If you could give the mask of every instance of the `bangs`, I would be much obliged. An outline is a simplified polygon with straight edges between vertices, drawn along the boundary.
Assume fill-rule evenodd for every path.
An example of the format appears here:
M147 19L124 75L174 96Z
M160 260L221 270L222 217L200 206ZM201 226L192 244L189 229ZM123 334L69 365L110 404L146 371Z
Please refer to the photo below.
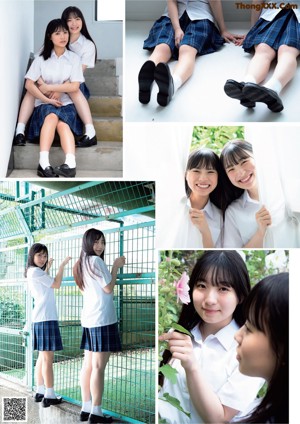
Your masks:
M266 323L268 322L269 318L268 308L266 304L266 297L259 297L253 298L250 291L249 299L246 299L245 308L245 314L246 318L253 327L267 335L269 332Z
M67 19L70 19L75 18L73 19L80 18L81 20L81 17L77 11L72 11L68 14Z
M222 286L229 287L233 287L232 275L232 271L228 267L224 266L220 266L219 262L207 267L202 267L202 268L196 277L196 281L203 281L207 282L209 281L212 285L217 287Z
M193 169L209 169L218 170L218 161L219 159L217 155L212 151L208 149L202 149L196 150L191 153L187 164L187 171Z
M250 143L243 141L239 141L238 143L232 142L228 144L225 147L221 155L221 160L225 169L237 165L242 161L249 158L250 157L252 157L252 147Z

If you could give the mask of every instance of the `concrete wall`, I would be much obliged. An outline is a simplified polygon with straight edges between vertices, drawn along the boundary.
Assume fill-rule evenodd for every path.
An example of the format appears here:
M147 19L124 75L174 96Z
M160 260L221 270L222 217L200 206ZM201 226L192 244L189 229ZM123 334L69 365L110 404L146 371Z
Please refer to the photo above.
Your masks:
M35 12L34 43L34 48L37 52L43 43L46 26L50 20L61 17L62 12L66 7L75 6L81 10L85 18L89 32L96 44L98 53L98 59L113 59L122 57L122 48L123 26L122 22L100 21L95 20L96 0L71 0L73 2L61 0L39 0L35 2L34 14Z
M150 1L138 0L126 0L126 20L140 20L153 21L159 18L163 12L166 5L166 0L154 0ZM222 0L225 21L237 21L241 22L250 20L250 11L245 9L243 10L236 5L240 0ZM244 0L240 3L246 4L250 4L252 0Z
M15 127L26 68L29 56L29 52L33 50L33 20L34 0L0 0L0 14L1 18L0 33L0 55L2 62L1 68L0 89L0 111L1 133L0 140L1 144L0 167L0 178L6 177Z

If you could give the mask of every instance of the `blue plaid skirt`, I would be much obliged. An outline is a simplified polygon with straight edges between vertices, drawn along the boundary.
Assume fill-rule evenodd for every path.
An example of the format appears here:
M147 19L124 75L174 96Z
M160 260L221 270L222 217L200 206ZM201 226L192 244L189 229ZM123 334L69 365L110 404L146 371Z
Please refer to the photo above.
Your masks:
M52 105L48 104L43 104L35 108L33 114L31 118L28 133L28 138L31 140L40 136L40 131L44 123L45 118L51 113L53 113L58 116L60 120L68 124L73 133L77 135L81 135L83 131L83 128L81 120L77 118L77 113L74 104L69 104L65 106L60 107L56 107Z
M116 352L121 351L121 342L118 327L118 322L110 325L100 327L90 328L83 328L82 338L80 348L86 350L96 352Z
M209 19L197 20L191 21L186 12L184 12L179 21L181 27L184 32L184 36L179 46L188 45L195 48L197 51L198 55L203 55L215 52L223 45L225 41L221 36L216 26ZM163 16L155 22L151 29L148 37L144 42L143 49L152 50L159 44L165 43L170 47L173 59L178 59L178 49L175 45L175 34L170 18Z
M263 43L267 44L276 51L278 50L281 45L287 45L291 47L294 47L300 50L300 25L293 10L284 9L271 21L267 21L262 18L260 18L248 33L244 41L243 46L244 50L249 53L253 52L254 46Z
M43 322L38 322L33 324L33 349L40 351L54 351L63 350L63 346L58 324L58 321L47 321Z

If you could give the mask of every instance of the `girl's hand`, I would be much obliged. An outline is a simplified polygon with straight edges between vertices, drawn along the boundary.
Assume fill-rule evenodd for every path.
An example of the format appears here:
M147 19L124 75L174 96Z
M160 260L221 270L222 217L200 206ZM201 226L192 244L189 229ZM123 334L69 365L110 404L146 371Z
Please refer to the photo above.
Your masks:
M53 263L54 259L53 258L49 258L46 268L46 272L48 273Z
M262 206L260 210L257 212L255 216L259 231L263 234L265 234L267 228L272 222L271 216L269 212L265 207L266 206Z
M205 216L205 212L202 210L197 209L193 208L190 208L189 212L190 218L193 224L198 228L201 233L205 233L209 231L209 227Z
M68 263L72 258L69 256L67 256L61 264L62 267L63 265L63 267L67 265Z
M242 37L244 37L243 35L239 35L230 33L230 32L226 30L221 33L221 35L224 39L226 43L227 41L228 43L233 42L236 46L236 43L240 41Z
M116 258L113 265L114 267L119 268L123 267L125 264L126 260L125 256L121 256L121 257Z
M172 358L180 360L183 367L186 371L194 368L198 365L196 359L194 355L194 351L191 337L187 335L175 331L173 332L165 333L157 338L161 341L168 341L168 348L172 354Z
M178 28L174 31L175 33L175 46L178 48L181 41L183 39L184 33L180 27Z
M49 96L47 96L51 99L55 99L54 100L60 101L60 97L62 93L56 92L51 92Z
M61 101L54 99L48 98L48 102L47 103L51 104L56 107L60 107L64 105L63 104Z
M246 37L246 35L239 35L235 42L234 41L235 46L242 46L244 41Z

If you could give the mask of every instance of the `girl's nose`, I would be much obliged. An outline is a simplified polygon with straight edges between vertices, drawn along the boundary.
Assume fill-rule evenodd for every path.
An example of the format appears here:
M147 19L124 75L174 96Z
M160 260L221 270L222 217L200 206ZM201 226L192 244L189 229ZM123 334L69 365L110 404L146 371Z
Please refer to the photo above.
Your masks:
M209 290L206 297L205 302L209 304L216 303L217 299L217 295L216 290L212 289L210 290Z

